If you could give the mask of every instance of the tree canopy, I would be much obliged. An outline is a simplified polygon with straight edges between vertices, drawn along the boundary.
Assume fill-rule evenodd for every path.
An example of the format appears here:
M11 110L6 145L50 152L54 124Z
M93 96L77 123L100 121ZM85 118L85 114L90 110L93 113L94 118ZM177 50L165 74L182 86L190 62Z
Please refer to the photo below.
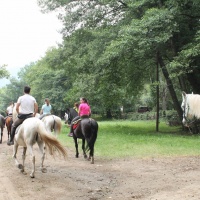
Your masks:
M20 77L22 81L32 86L34 95L38 98L41 104L43 98L48 96L52 101L55 112L62 111L83 96L87 97L94 110L105 112L110 115L112 110L119 109L120 106L129 107L137 104L139 98L144 92L144 85L149 84L153 95L155 85L163 86L164 82L170 95L166 101L172 101L173 106L177 111L181 119L182 113L180 106L181 91L200 93L199 84L200 69L199 65L200 51L199 44L200 36L199 21L200 17L199 13L200 7L199 1L185 0L179 0L175 1L169 0L164 1L146 0L103 0L87 1L57 0L38 0L38 4L43 12L59 11L59 17L63 24L62 34L63 36L63 41L58 48L50 48L42 59L25 68ZM156 79L156 71L158 65L161 76L158 83Z

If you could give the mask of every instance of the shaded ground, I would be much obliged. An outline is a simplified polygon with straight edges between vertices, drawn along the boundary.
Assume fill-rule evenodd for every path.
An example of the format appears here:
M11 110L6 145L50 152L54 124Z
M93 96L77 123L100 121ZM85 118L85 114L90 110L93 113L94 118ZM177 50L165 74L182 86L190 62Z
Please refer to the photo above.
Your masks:
M96 156L94 165L84 160L82 156L78 159L74 157L74 149L68 149L68 159L65 161L59 158L53 159L49 154L45 160L45 165L48 171L47 173L42 173L39 168L40 162L37 145L35 145L36 165L36 176L33 180L29 176L31 169L31 165L29 154L26 159L26 169L27 175L21 174L14 164L12 157L12 146L7 146L7 133L5 130L3 142L0 146L0 199L5 200L56 200L91 200L118 199L161 200L195 200L200 199L200 157L157 158L145 159L135 159L105 160ZM19 147L18 156L19 160L21 160L22 149ZM73 139L66 136L66 140Z

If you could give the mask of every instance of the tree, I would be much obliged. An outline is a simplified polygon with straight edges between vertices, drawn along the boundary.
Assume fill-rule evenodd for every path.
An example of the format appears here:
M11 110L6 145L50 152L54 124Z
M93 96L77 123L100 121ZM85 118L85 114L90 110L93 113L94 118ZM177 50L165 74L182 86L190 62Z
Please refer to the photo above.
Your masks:
M165 1L133 1L129 0L125 1L120 0L118 1L109 0L105 1L71 1L39 0L44 9L51 10L58 8L65 8L69 11L60 16L65 26L63 30L63 35L65 38L65 42L72 42L74 48L71 52L67 51L67 55L71 54L70 58L64 56L62 61L69 64L73 69L82 69L90 68L97 73L100 68L103 75L101 79L96 76L96 80L101 80L105 79L108 71L114 72L113 67L118 70L122 66L125 68L118 71L118 77L123 75L124 79L121 83L121 88L126 86L126 90L121 90L125 95L131 92L137 94L145 80L143 77L147 77L149 73L154 72L158 61L167 83L170 94L174 103L174 107L177 111L180 119L182 116L179 101L175 90L173 84L177 84L176 80L178 77L180 85L177 87L181 89L184 87L183 80L183 75L193 89L198 90L198 74L199 54L198 50L199 30L199 17L198 13L199 7L198 1L194 1L188 0L184 1L173 1L169 0ZM102 43L98 41L98 37L95 38L93 32L98 36L108 36L106 29L111 33L115 33L113 37L107 37L107 41ZM98 48L102 50L98 51L98 59L90 59L89 56ZM81 47L86 47L81 49L77 53L73 50ZM103 85L101 92L106 91L106 85ZM196 72L195 78L191 80L191 76ZM83 33L87 29L87 38ZM62 53L65 52L66 45L64 45ZM96 41L97 46L93 45L93 41ZM186 63L180 62L186 59ZM61 65L64 69L67 65ZM110 83L115 81L106 80ZM118 84L113 88L117 88ZM74 45L78 44L77 48Z
M10 74L9 73L6 69L6 65L0 65L0 79L3 78L9 78Z

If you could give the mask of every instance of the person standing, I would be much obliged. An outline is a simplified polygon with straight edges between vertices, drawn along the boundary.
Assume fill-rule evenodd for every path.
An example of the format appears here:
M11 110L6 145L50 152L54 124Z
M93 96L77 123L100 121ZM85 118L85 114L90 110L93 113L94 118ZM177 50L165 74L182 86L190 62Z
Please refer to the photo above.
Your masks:
M52 107L48 98L46 98L45 101L45 103L42 107L40 112L41 116L38 118L41 119L46 116L51 114L51 111Z
M14 140L15 132L18 126L26 119L32 117L34 117L38 111L38 105L35 98L29 94L31 89L29 86L25 86L24 89L24 95L19 97L17 101L16 106L17 117L14 121L11 128L11 132L10 141L7 142L7 145L12 145L14 144Z

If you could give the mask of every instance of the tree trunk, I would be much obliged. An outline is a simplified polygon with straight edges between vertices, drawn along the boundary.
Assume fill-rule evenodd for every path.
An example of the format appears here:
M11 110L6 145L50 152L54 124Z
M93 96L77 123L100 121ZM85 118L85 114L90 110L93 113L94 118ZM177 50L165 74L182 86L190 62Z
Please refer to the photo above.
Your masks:
M159 52L158 53L158 61L164 76L166 80L169 92L171 96L173 102L174 108L177 111L180 121L182 121L182 110L177 97L175 91L171 80L169 76L168 70L167 69Z
M112 117L111 110L109 109L107 109L106 113L106 117L109 119L113 118Z
M162 110L167 110L167 91L168 91L167 87L163 87L162 90Z
M157 112L156 117L156 130L158 133L159 129L159 108L160 110L159 101L159 68L158 59L158 55L157 58L157 64L156 69L157 67L156 72L156 77L157 85L156 89L157 93L157 97L156 98L157 100L156 103L157 101L156 106L156 114Z

